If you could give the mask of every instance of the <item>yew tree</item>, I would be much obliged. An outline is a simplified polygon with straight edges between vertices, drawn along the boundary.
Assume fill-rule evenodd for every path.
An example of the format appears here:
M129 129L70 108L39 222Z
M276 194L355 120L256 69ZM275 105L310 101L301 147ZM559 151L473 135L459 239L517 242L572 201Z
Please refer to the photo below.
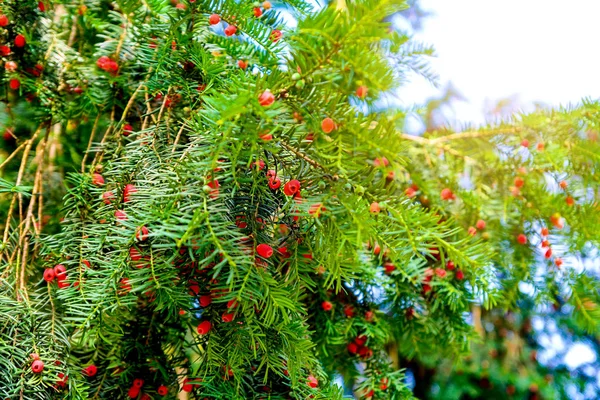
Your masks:
M0 191L3 236L0 251L0 397L10 399L331 399L411 399L415 394L405 376L407 362L452 365L482 343L480 309L495 313L518 308L526 285L533 305L567 303L575 327L592 335L600 330L598 279L579 267L578 258L598 253L599 231L600 105L589 100L577 107L517 116L507 122L456 133L442 128L417 137L402 132L410 110L388 106L398 89L414 71L431 76L425 59L433 49L414 42L393 23L406 4L404 0L339 0L325 6L302 0L257 3L231 0L94 0L60 1L6 0L0 4L2 153ZM560 395L560 381L543 387L543 398ZM514 393L529 395L533 380Z

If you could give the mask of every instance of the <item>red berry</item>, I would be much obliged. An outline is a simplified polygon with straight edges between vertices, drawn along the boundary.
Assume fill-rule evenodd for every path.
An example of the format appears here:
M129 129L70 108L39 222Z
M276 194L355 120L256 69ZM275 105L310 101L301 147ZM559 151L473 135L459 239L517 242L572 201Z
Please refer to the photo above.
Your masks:
M483 220L481 219L477 221L476 226L477 229L481 230L485 229L486 225L486 222Z
M518 188L524 187L523 186L525 182L521 177L516 177L514 180L514 186Z
M271 8L271 3L268 1L264 1L262 5L265 10L267 10Z
M146 226L142 226L138 228L136 234L136 239L139 241L145 241L148 239L149 231L147 227Z
M331 302L327 301L323 301L321 305L322 309L325 311L329 311L331 310L333 306Z
M89 366L85 368L84 367L83 373L89 377L92 377L96 375L97 373L97 367L93 364Z
M285 184L284 187L284 193L288 196L292 196L298 193L300 189L300 182L297 180L291 180Z
M405 190L405 195L409 198L414 198L412 197L416 196L416 190L415 190L411 187L410 187Z
M308 386L312 388L316 388L318 385L318 380L312 375L311 374L308 378Z
M352 318L354 315L354 309L351 305L347 305L344 309L344 314L347 316L345 317Z
M262 11L259 7L255 7L253 10L253 12L254 16L258 18L262 16L263 12Z
M375 202L372 202L370 206L370 213L372 214L376 214L380 213L381 209L379 203Z
M237 65L238 63L239 68L244 69L246 69L248 65L248 62L243 60L238 60Z
M283 34L282 33L280 30L274 29L276 30L273 30L270 37L271 39L274 43L278 42L281 38Z
M130 257L132 261L140 261L142 258L142 256L138 249L134 247L131 247L129 251Z
M204 308L208 306L212 303L212 297L209 295L202 295L201 297L200 295L199 302L200 306Z
M555 257L555 262L554 260L556 266L560 268L563 264L563 260L562 259L557 257L556 259Z
M7 16L3 14L1 14L0 17L0 27L6 27L8 25L9 21Z
M129 389L128 394L129 398L134 399L138 397L139 395L140 389L133 386Z
M386 275L391 275L396 269L395 265L389 262L388 262L384 264L384 270Z
M5 69L10 72L14 72L18 67L17 63L13 61L7 61L5 64ZM10 49L9 52L10 54Z
M12 78L14 79L10 79L9 83L9 87L13 90L15 90L19 89L21 84L19 80Z
M458 270L455 275L455 276L458 280L462 280L464 279L464 275L463 271L459 270Z
M259 104L264 107L268 107L272 105L275 100L275 96L268 90L266 90L259 96L258 101L259 99Z
M269 141L273 139L273 135L269 133L258 136L262 139L261 140L265 141Z
M273 254L273 250L271 246L263 243L264 244L259 244L256 249L258 255L264 258L270 258Z
M443 278L445 277L447 273L446 270L445 270L441 268L436 268L435 271L435 273L438 277Z
M166 396L168 393L168 388L166 386L162 385L158 387L157 392L158 394L162 396Z
M34 360L31 366L31 370L35 373L38 374L42 373L44 368L44 364L43 361L39 360Z
M210 25L214 25L218 24L221 20L220 16L216 14L212 14L211 16L210 14L209 21Z
M132 184L127 184L124 189L123 192L123 201L125 202L129 202L131 199L131 195L137 192L137 188Z
M101 186L105 184L105 182L103 176L97 173L94 173L92 179L92 184L93 184L97 186Z
M115 197L113 192L111 191L107 191L102 194L102 197L105 204L111 204L111 203L114 198Z
M53 268L55 276L57 279L58 280L62 280L66 279L66 269L63 264L58 264Z
M562 180L563 181L560 181L559 185L563 190L567 188L568 187L568 183L566 181Z
M517 236L517 240L519 244L525 245L527 243L527 239L526 235L522 234L520 234Z
M45 12L45 6L43 2L41 1L39 1L38 4L38 8L41 12Z
M187 378L185 378L184 383L182 387L182 390L185 392L191 392L193 389L193 385L188 383L189 381L189 379Z
M14 40L15 46L20 48L25 46L26 42L26 40L24 36L20 34L15 37L15 42Z
M47 282L52 282L55 278L56 275L55 274L54 269L50 268L46 269L45 268L43 275L43 279Z
M115 213L115 216L118 221L122 221L127 220L127 216L125 212L121 210L117 210Z
M364 346L366 343L368 339L369 338L365 335L360 335L355 338L354 343L355 343L360 347Z
M521 146L527 148L528 148L530 143L529 142L527 139L523 139L521 143Z
M123 127L123 134L124 136L128 136L132 133L133 129L132 125L128 124L125 124Z
M5 56L6 56L10 55L11 51L10 47L5 45L1 45L3 46L0 46L0 55ZM8 65L8 62L7 63ZM16 66L16 63L15 64Z
M211 321L205 320L198 325L197 330L198 334L203 335L205 335L209 333L212 327Z
M374 315L373 311L369 311L371 310L365 312L365 319L367 322L371 322L373 319Z
M281 185L281 181L280 178L276 177L271 178L273 179L269 179L268 184L270 188L270 189L275 190L279 189Z
M539 142L541 143L538 143L536 147L537 151L544 151L545 147L545 144L543 142Z
M347 345L347 349L349 353L353 354L357 354L358 350L358 346L354 343L352 342Z
M227 37L228 36L233 36L237 31L237 27L233 25L229 25L224 31Z
M455 195L453 194L452 190L448 188L444 188L440 193L442 200L451 200L455 199Z
M316 203L311 205L308 210L310 215L314 215L315 217L319 217L322 212L326 211L325 207L320 203Z
M223 322L230 322L234 320L235 316L233 313L224 313L223 312L222 317Z
M547 240L542 240L541 245L543 247L550 247L550 242Z
M475 236L477 234L477 230L476 228L471 226L470 228L469 226L467 233L471 236Z
M367 87L363 85L364 86L359 86L356 91L356 95L358 98L363 99L367 96L368 90L368 88Z
M335 123L332 118L326 117L328 118L323 119L321 123L321 129L327 134L333 131L336 127Z
M81 261L87 268L91 268L91 265L89 261L85 259L82 259Z
M574 199L572 198L574 197L568 196L567 195L566 202L568 206L573 206L575 203Z
M545 253L545 257L546 259L550 259L552 255L552 249L548 249Z
M389 382L387 378L382 378L380 382L380 389L383 391L387 389L388 387L388 382Z
M143 387L144 381L145 380L141 379L137 378L138 379L134 379L132 387L134 387L138 389L141 389Z
M455 269L455 265L453 261L449 260L450 261L447 261L446 265L446 269L451 271Z
M541 230L541 235L544 236L548 236L549 234L549 229L547 227L543 227Z

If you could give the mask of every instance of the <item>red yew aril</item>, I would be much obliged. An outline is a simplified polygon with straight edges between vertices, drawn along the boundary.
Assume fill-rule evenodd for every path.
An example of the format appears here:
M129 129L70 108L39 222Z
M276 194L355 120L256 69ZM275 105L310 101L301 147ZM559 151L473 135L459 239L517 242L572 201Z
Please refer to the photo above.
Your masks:
M253 11L254 16L258 18L262 16L263 12L262 12L261 8L257 7L255 7L254 6Z
M331 302L327 301L323 301L321 305L322 309L325 311L330 311L332 309L333 305Z
M145 241L148 239L149 231L147 227L146 226L142 226L138 228L136 234L136 239L141 242L144 241Z
M246 69L248 66L248 62L243 60L238 60L237 64L239 68L244 69Z
M567 188L568 187L568 183L564 180L560 181L559 185L563 190Z
M354 315L354 309L351 305L347 305L344 309L344 314L347 316L345 317L352 318Z
M97 373L97 367L93 364L83 369L83 373L89 377L94 377Z
M275 100L275 96L268 90L266 90L259 96L258 101L259 99L259 104L264 107L268 107L272 105Z
M321 123L321 128L323 131L324 132L328 134L332 132L336 127L335 123L332 118L326 117L328 118L323 119Z
M105 182L103 176L97 173L94 173L92 179L92 183L97 186L100 186L104 185Z
M201 297L200 295L199 302L200 306L204 308L209 306L212 302L212 297L209 295L202 295Z
M384 391L385 390L388 388L388 382L389 382L388 378L382 378L380 382L380 389Z
M451 271L455 269L455 263L453 261L449 260L450 261L447 261L446 265L446 269Z
M273 139L273 135L269 133L268 133L259 136L261 140L266 141L271 141Z
M388 262L384 264L384 270L386 275L391 275L396 269L395 265L389 262Z
M446 270L445 270L441 268L436 268L434 272L438 277L443 278L445 277L447 273Z
M528 148L530 144L528 140L527 139L523 139L521 142L521 146L527 148Z
M458 270L455 275L455 277L459 280L463 280L464 278L464 272L460 270Z
M103 202L108 205L109 204L111 204L112 200L114 200L115 197L113 192L111 191L107 191L102 194Z
M297 180L291 180L285 184L284 187L284 193L288 196L292 196L298 193L300 189L300 182Z
M269 179L268 184L269 188L273 190L275 190L279 189L281 185L281 181L280 178L276 177Z
M308 386L312 388L314 388L318 387L318 380L312 375L311 374L308 378Z
M563 264L563 260L561 258L557 257L554 262L555 262L555 264L559 269Z
M132 125L128 124L125 124L123 127L123 134L124 136L128 136L132 133L133 129Z
M132 184L126 184L123 190L123 200L124 202L128 202L131 201L131 195L137 192L137 188Z
M258 255L264 258L270 258L273 254L273 250L271 246L263 243L264 244L259 244L256 248Z
M42 373L44 369L44 365L43 361L39 360L34 360L31 366L32 373L33 372L37 374L38 374Z
M355 343L360 347L364 346L366 343L368 339L369 338L365 335L360 335L355 338L354 343Z
M135 379L134 379L132 387L134 387L140 389L143 387L144 381L143 379L137 378Z
M355 354L357 354L358 350L358 346L356 343L352 342L347 345L347 348L348 352L354 355Z
M66 279L66 269L64 265L60 264L58 264L53 268L55 276L58 280L62 280Z
M364 86L359 86L356 91L356 94L358 98L363 99L367 96L368 90L368 88L367 87L363 85Z
M11 50L9 46L3 45L1 45L0 48L0 55L5 56L7 56L11 54ZM13 62L11 61L10 61L6 63L8 64L9 62ZM9 69L5 67L7 70ZM16 62L15 65L16 67Z
M547 240L542 240L541 245L543 247L550 247L550 242Z
M26 39L23 35L19 34L18 34L15 38L14 42L15 46L20 48L25 46L26 42Z
M486 222L484 220L480 219L479 219L476 224L476 228L480 230L481 230L485 229L486 225Z
M544 151L545 147L545 144L543 142L539 142L541 143L538 143L536 147L537 151L541 152Z
M43 275L43 279L47 282L52 282L55 278L55 273L54 269L50 268L46 268L48 269L45 269Z
M129 390L128 393L128 397L132 399L134 399L138 397L139 395L140 389L137 388L132 386Z
M371 204L369 209L371 214L376 214L380 213L381 209L379 203L375 202L371 203Z
M16 90L20 88L21 84L19 80L15 78L9 80L9 86L12 90Z
M166 386L162 385L157 388L157 393L162 396L166 396L168 393L168 388Z
M211 16L210 14L209 21L210 25L214 25L218 24L221 20L220 16L216 14L212 14Z
M7 61L5 64L5 69L10 72L14 72L18 67L17 63L13 61ZM10 50L9 51L10 53Z
M546 259L550 259L552 255L552 249L548 249L545 253L545 255L544 255Z
M0 27L6 27L9 23L8 17L6 15L2 14L0 14Z
M203 335L205 335L209 333L212 327L211 321L205 320L198 325L197 330L198 334Z
M573 206L575 203L574 199L572 198L574 197L568 196L567 197L565 200L567 205L569 206Z
M541 230L541 235L544 236L548 236L549 234L549 229L547 227L543 227Z
M281 31L276 29L274 30L273 30L270 36L270 39L275 43L279 41L282 37L283 35Z
M265 10L271 9L272 6L270 2L268 1L264 1L262 5Z
M514 186L518 188L524 187L523 186L525 182L522 177L516 177L514 180Z
M132 261L140 261L142 258L142 256L138 249L134 247L131 247L129 251L129 254Z
M520 234L517 236L517 240L519 244L525 245L527 243L527 239L526 235L522 234Z
M229 25L224 31L227 37L228 36L233 36L237 31L237 27L233 25Z
M123 221L128 219L126 213L122 210L118 210L115 212L115 216L118 221Z
M230 322L234 320L235 316L233 313L224 313L223 312L222 317L223 322Z
M469 226L467 233L471 236L475 236L477 234L477 230L476 228L471 226L470 228Z
M452 190L448 188L444 188L440 193L440 195L442 200L451 200L455 199L455 195L453 194Z

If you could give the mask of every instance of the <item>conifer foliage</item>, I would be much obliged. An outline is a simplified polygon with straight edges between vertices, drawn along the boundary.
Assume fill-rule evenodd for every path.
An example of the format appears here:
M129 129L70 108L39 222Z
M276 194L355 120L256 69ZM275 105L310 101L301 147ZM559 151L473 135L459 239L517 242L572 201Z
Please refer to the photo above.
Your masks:
M474 332L465 315L474 304L511 306L517 282L531 280L546 294L559 289L560 280L539 282L530 272L533 264L532 238L552 220L551 238L564 237L573 253L597 243L597 188L598 146L587 133L597 129L597 104L549 115L541 113L501 126L463 134L439 133L420 139L401 134L403 111L377 112L374 101L398 87L426 50L411 45L408 36L391 28L390 17L407 7L402 0L345 0L318 9L301 0L256 3L227 0L168 1L162 0L86 0L81 2L10 0L1 5L4 99L10 155L1 188L6 219L1 253L0 298L0 395L4 398L49 399L339 399L345 394L332 380L338 374L359 399L401 399L413 397L396 360L402 357L453 356L465 351ZM583 275L564 275L586 330L597 329L595 283ZM542 198L549 177L566 180L561 191ZM471 185L458 184L459 174L470 177ZM559 269L558 255L544 251ZM493 171L473 166L478 163L495 166ZM537 150L522 150L527 139Z

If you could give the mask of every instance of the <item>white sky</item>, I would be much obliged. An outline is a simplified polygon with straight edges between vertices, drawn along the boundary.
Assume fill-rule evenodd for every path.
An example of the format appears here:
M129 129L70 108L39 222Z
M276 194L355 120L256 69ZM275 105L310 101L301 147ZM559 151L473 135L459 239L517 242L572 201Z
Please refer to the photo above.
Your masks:
M518 94L520 104L525 107L536 100L551 105L578 103L583 97L600 98L600 0L501 0L421 0L423 8L435 13L425 19L423 30L415 35L416 40L435 45L438 57L432 60L433 69L440 75L441 88L449 81L468 99L469 104L457 103L455 107L457 120L464 122L483 122L482 112L485 103ZM418 79L401 91L400 96L405 104L418 104L440 92L426 82Z

